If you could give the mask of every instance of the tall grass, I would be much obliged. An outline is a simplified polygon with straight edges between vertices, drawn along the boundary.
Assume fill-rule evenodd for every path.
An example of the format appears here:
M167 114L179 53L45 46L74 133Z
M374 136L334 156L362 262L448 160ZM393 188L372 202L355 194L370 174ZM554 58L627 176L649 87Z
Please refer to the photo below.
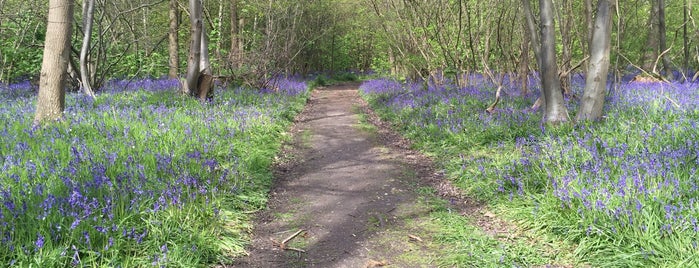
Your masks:
M218 89L215 99L208 104L176 94L177 82L168 80L113 81L93 100L80 95L68 94L64 120L39 127L32 126L36 94L26 85L0 86L0 263L23 267L141 267L145 266L194 267L225 261L228 257L242 254L250 227L249 212L263 207L271 178L269 166L283 136L283 131L303 106L307 91L305 83L286 80L280 82L280 91L263 93L247 89Z
M374 108L407 136L416 141L416 146L440 159L452 179L468 193L488 202L502 214L516 220L526 227L557 235L561 239L576 246L575 255L580 261L599 266L635 267L646 266L686 267L699 265L698 243L699 193L699 137L697 133L699 93L695 84L625 83L608 93L604 121L596 123L549 128L542 126L540 114L531 112L528 108L537 94L520 96L516 86L506 87L504 100L495 114L487 114L483 111L492 100L494 87L475 75L471 81L480 81L473 86L462 88L404 83L388 80L367 81L362 87L363 94ZM580 96L584 79L578 77L573 81L574 91ZM577 100L569 100L568 105L572 117L577 108Z

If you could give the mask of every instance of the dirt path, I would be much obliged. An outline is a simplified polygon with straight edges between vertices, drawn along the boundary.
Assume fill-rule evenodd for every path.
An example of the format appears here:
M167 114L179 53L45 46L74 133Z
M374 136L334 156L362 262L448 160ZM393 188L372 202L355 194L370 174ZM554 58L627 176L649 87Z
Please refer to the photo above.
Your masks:
M417 178L434 177L435 173L419 154L404 149L404 141L393 135L386 135L361 129L359 113L365 105L358 96L357 83L315 90L305 111L301 114L293 132L295 140L287 154L295 158L277 168L277 180L272 190L268 209L258 216L249 256L238 261L233 267L375 267L399 263L391 258L415 243L406 233L387 237L381 234L392 232L401 227L405 218L417 213L428 213L415 207ZM300 230L306 230L285 245L306 251L283 250L276 244ZM411 265L404 263L396 267L405 267Z

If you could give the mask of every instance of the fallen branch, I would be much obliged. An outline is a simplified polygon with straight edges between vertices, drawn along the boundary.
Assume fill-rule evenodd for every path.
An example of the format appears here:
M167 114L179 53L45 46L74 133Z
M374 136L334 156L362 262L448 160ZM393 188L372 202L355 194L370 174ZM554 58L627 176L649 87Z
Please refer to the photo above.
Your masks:
M287 243L305 231L304 229L300 229L300 230L288 237L284 240L281 242L280 246L283 250L285 247L286 243Z
M286 244L296 237L305 232L307 232L303 229L300 229L300 230L296 232L282 241L283 242L279 242L274 239L270 238L274 245L279 247L280 249L294 251L302 253L306 253L306 251L298 248L291 247L287 247ZM281 232L279 233L284 233L289 231L283 231L285 232Z
M406 235L412 240L418 241L419 242L423 242L423 241L420 237L410 234Z
M294 251L302 253L306 253L306 251L301 249L290 247L284 249L287 250Z

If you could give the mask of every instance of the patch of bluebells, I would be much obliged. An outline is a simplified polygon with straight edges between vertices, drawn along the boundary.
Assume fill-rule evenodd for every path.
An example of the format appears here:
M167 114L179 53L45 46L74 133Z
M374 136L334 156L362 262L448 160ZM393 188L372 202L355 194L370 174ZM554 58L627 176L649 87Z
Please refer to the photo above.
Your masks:
M170 91L175 91L179 89L180 85L179 79L161 78L160 79L154 78L145 78L139 79L133 78L135 79L117 79L109 81L98 91L113 94L123 92L131 92L141 90L153 92Z
M437 130L433 135L448 136L459 135L472 127L477 126L484 129L492 127L505 128L520 126L530 121L538 119L537 115L525 107L521 108L512 104L516 102L522 102L521 93L517 87L518 81L506 77L503 82L503 97L495 113L489 114L484 111L487 105L493 102L495 85L486 81L482 75L473 74L463 78L468 80L468 86L462 87L454 86L449 79L443 84L431 82L427 83L415 82L401 82L390 79L377 79L364 82L360 87L362 94L370 98L378 109L387 109L398 117L397 121L403 126ZM534 102L537 96L536 92L524 97L525 101ZM536 79L529 79L530 88L535 89L532 85L536 83Z
M500 153L515 150L515 155L505 162L486 157L450 156L455 158L460 157L461 171L453 171L467 184L480 184L493 185L480 190L489 190L508 197L536 200L532 212L540 220L555 221L565 236L574 240L591 239L613 240L636 248L634 253L651 251L654 258L683 259L697 250L699 235L699 134L696 130L699 123L699 85L692 83L649 83L627 82L610 86L605 109L605 121L596 124L579 126L562 131L549 131L538 123L522 104L532 104L536 94L519 104L515 86L505 88L505 96L498 112L491 116L481 112L494 98L494 89L486 82L471 87L425 86L420 83L401 83L387 78L365 82L362 86L362 91L378 109L384 109L400 127L415 129L432 129L432 133L422 130L418 130L419 135L432 134L431 139L454 136L468 137L472 131L487 132L502 126L508 126L502 131L510 131L524 125L530 129L509 137L494 146ZM467 148L482 144L458 144L468 138L441 140L457 148ZM577 76L572 80L574 92L581 97L584 78ZM568 105L573 117L578 104L569 100ZM541 214L542 206L549 210ZM529 86L538 87L535 82Z
M7 85L7 84L0 83L0 99L5 100L13 100L21 98L28 98L36 95L38 88L37 86L32 84L28 80L17 83Z
M157 225L158 215L167 211L181 211L195 207L210 219L199 219L213 222L223 220L220 214L222 199L231 198L253 184L241 170L247 169L237 146L243 144L260 129L280 123L280 117L307 89L304 82L287 80L279 78L280 91L273 94L266 94L255 90L237 89L228 94L218 94L213 104L201 105L195 100L190 100L191 107L180 103L174 89L179 85L172 80L111 81L95 100L76 94L68 94L64 121L44 127L32 127L34 96L28 95L18 100L19 94L0 94L0 210L0 263L15 263L20 255L26 260L35 259L34 255L64 251L65 264L80 266L83 255L92 252L102 256L114 255L115 245L135 247L154 237L151 228ZM168 249L164 244L154 263L166 265ZM0 88L0 90L29 91L23 87ZM160 104L147 104L153 98L164 101Z

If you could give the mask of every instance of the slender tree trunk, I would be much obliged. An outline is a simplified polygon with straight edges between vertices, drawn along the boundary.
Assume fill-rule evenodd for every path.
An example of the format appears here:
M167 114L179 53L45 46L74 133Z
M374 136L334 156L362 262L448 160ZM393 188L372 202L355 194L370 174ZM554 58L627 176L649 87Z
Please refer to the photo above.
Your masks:
M191 29L191 40L188 61L188 65L186 79L183 89L184 93L190 95L196 94L198 90L198 83L200 72L201 51L202 35L203 30L202 11L201 0L189 0Z
M684 75L686 81L687 72L689 72L689 60L690 56L689 45L688 26L689 22L688 18L689 8L688 1L684 0L683 11L683 39L684 57L683 68L682 72Z
M648 29L646 40L645 51L642 55L640 62L642 68L649 72L655 67L653 65L658 56L658 43L659 35L658 31L659 27L658 10L658 6L656 0L651 0L651 8L649 16L647 25Z
M568 121L568 114L565 106L560 84L556 62L555 39L555 28L553 16L553 5L552 0L539 0L541 24L541 73L542 87L545 105L544 114L544 122L550 124L556 124Z
M237 65L239 68L243 66L245 61L244 55L245 53L245 45L246 39L244 39L244 37L243 32L245 28L246 22L245 18L239 13L237 14L239 18L238 22L238 26L237 33L238 31L237 40L238 44Z
M659 27L658 31L659 35L660 53L663 53L662 60L663 64L663 68L665 72L666 77L670 80L674 80L674 75L672 71L669 55L666 51L668 49L667 46L665 15L665 0L657 0L658 10Z
M229 60L231 63L233 68L240 68L240 49L239 51L240 46L239 41L240 43L239 36L240 32L239 31L238 0L231 0L230 7L230 17L231 15L230 21L231 27L230 31L231 45Z
M607 85L607 79L610 62L611 32L612 32L611 21L611 14L612 6L608 0L600 0L598 4L592 41L589 47L591 56L589 68L586 79L586 84L580 108L577 117L577 121L592 120L599 120L602 116Z
M532 8L531 7L530 0L522 0L522 4L526 26L526 32L529 36L529 40L531 41L531 46L533 50L535 58L536 58L539 69L541 65L541 44L539 38L539 31L536 25Z
M86 9L84 10L83 27L84 35L80 55L80 66L81 86L83 93L89 96L94 98L95 94L92 88L92 77L90 74L91 70L88 68L89 60L89 56L91 41L91 36L93 23L94 5L95 0L86 0Z
M49 5L48 20L40 80L40 85L36 111L34 121L35 125L47 120L55 120L61 118L65 105L65 80L70 52L70 40L72 29L73 14L74 4L73 0L50 0Z
M177 78L179 73L179 55L178 51L179 43L178 33L179 25L179 18L178 5L177 0L170 0L169 13L169 31L168 35L169 39L169 44L168 48L169 52L169 69L168 76L171 78Z
M592 13L593 7L592 0L584 0L585 12L586 26L587 30L586 32L587 40L586 40L588 44L592 44L592 40L594 25Z
M198 97L202 100L213 98L213 78L210 66L208 44L208 40L202 17L203 17L202 6L202 0L189 0L190 12L190 19L192 28L192 32L186 80L183 84L183 92L191 96Z
M527 34L523 39L521 46L521 52L518 67L519 77L520 83L521 89L520 87L521 96L524 96L528 94L529 69L530 45L530 39Z
M200 49L200 61L199 70L201 74L211 75L212 73L210 61L210 55L208 45L209 47L209 41L207 33L206 28L202 22L201 31L201 35L200 42L201 40ZM203 19L200 20L203 22Z

